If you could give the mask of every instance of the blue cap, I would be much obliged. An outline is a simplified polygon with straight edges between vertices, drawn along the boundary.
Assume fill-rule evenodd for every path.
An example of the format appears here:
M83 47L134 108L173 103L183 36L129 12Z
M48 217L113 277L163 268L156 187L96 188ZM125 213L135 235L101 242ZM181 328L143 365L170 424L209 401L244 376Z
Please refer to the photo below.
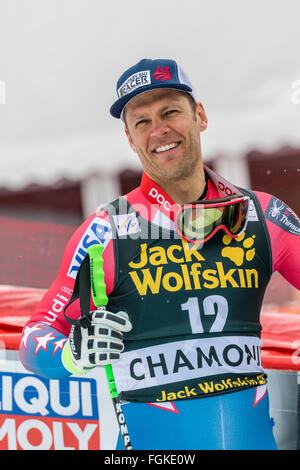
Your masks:
M113 117L122 119L123 111L128 102L137 95L158 88L170 88L180 90L188 93L197 101L191 82L186 74L174 59L158 59L154 60L148 59L144 59L139 62L124 72L118 80L116 88L118 98L110 108L110 112Z

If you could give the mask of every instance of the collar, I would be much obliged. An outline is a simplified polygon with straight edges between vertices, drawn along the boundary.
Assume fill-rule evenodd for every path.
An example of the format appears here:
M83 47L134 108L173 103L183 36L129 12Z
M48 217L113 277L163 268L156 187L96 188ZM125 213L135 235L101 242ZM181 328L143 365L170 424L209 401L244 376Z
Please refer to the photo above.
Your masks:
M142 176L140 187L141 192L150 203L159 206L159 210L173 220L174 220L174 211L178 206L167 193L144 172ZM222 177L218 175L212 170L204 165L204 169L208 182L208 190L205 199L219 198L227 196L239 195L243 195L239 189ZM210 193L214 193L212 198Z

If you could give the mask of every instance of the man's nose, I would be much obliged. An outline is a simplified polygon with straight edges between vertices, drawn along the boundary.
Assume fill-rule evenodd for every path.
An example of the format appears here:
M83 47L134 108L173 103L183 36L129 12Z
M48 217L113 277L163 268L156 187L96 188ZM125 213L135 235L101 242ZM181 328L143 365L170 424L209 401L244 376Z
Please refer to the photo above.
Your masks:
M156 137L158 137L164 135L168 132L169 128L166 122L160 118L158 117L152 119L151 134L151 136Z

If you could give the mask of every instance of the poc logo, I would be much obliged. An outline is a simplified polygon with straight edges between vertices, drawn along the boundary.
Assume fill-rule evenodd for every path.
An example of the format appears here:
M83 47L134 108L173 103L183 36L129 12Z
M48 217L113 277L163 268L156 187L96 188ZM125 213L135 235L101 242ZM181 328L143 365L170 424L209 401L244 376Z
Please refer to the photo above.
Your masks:
M220 181L217 184L218 189L222 192L226 194L228 196L236 195L237 193L233 191L230 187L226 186Z
M167 201L163 195L158 192L156 188L151 188L149 195L155 199L158 203L159 204L164 206L165 210L170 211L171 207L171 204Z

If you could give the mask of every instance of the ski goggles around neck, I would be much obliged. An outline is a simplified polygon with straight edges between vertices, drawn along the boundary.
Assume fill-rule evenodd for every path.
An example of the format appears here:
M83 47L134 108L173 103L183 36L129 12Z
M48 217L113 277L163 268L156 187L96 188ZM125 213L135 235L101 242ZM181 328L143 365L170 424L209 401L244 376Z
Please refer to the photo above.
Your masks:
M194 202L180 206L175 216L175 224L178 234L187 241L195 243L200 242L204 243L210 239L218 230L223 229L231 238L236 238L242 234L245 230L248 222L249 196L229 196L218 199Z

